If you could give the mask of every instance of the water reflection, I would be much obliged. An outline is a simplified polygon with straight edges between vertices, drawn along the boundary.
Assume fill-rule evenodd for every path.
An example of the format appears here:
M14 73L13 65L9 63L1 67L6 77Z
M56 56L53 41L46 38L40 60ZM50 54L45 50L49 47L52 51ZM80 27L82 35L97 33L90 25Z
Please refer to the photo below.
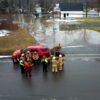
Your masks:
M79 41L87 43L96 44L100 44L100 36L99 32L93 31L94 30L82 29L73 30L65 31L61 31L59 28L59 23L61 22L55 22L54 24L55 26L52 25L48 27L41 28L41 24L39 24L37 30L35 30L36 34L34 34L34 36L39 43L42 44L48 45L50 47L54 46L54 44L59 43L61 43L62 46L65 46L75 42L75 41ZM37 24L40 22L36 23ZM40 25L40 29L39 27Z
M25 75L22 75L22 81L25 87L27 86L27 87L31 88L35 85L32 83L35 83L31 80L33 79L29 77L25 77Z
M60 21L52 20L52 19L48 21L45 23L39 19L35 19L33 18L35 17L31 16L27 18L25 16L21 15L19 18L19 21L23 23L24 27L26 27L32 36L34 36L38 42L38 43L42 44L47 45L50 47L53 47L56 43L60 43L62 46L66 46L70 44L76 42L74 41L79 41L87 43L96 44L100 44L100 32L97 32L92 30L84 29L80 29L76 28L75 30L67 30L63 31L59 29L61 28L59 28L62 23L62 21L58 20ZM28 22L25 20L29 19ZM72 22L69 23L74 24L75 22L74 23ZM50 22L52 24L47 24ZM67 23L66 21L65 23ZM27 22L27 26L26 24Z

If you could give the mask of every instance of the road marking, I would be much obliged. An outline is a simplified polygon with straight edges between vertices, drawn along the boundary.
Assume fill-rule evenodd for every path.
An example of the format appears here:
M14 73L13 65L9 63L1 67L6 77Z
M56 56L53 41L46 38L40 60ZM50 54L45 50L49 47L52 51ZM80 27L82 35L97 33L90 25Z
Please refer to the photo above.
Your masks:
M100 54L67 54L65 55L72 56L70 55L78 56L76 55L81 56L98 56L96 55L100 56Z
M66 60L72 60L73 61L77 60L86 61L100 61L100 56L99 58L97 57L98 58L92 57L93 58L89 57L70 57Z
M0 61L1 62L11 62L13 61L8 61L4 60L6 61Z
M11 56L0 56L0 58L11 58Z
M74 45L76 46L71 46L61 47L64 48L80 48L85 46L83 45Z
M83 57L73 57L69 56L69 58L90 58L88 59L95 58L100 58L100 57L85 57L87 56Z

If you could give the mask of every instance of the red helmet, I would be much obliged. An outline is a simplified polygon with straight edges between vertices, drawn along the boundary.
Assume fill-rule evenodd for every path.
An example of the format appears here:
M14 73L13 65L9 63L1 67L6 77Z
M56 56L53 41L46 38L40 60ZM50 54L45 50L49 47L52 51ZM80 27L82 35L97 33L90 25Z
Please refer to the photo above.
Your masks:
M34 53L35 54L37 54L36 50Z
M46 56L43 56L43 58L46 58Z

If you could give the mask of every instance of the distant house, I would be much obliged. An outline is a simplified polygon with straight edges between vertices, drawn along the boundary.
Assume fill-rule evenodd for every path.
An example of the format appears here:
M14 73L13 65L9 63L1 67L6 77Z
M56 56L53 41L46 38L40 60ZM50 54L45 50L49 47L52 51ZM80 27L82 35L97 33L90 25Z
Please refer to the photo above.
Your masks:
M57 3L54 8L54 12L60 12L59 3Z
M88 12L87 18L88 17L99 17L99 13L94 9L90 9Z
M36 3L35 9L35 13L36 17L40 17L42 12L42 8L37 4Z
M83 17L84 11L84 7L82 3L61 3L59 4L60 12L60 18L64 18L73 17Z

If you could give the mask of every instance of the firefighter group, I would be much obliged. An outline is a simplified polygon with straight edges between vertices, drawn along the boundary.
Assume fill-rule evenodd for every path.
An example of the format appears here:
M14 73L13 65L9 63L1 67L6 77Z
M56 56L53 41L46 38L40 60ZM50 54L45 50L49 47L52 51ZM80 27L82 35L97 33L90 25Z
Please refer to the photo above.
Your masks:
M32 76L31 72L33 67L37 65L42 64L43 70L43 72L48 72L48 66L51 65L51 71L57 73L59 70L59 72L63 71L64 59L64 54L59 52L60 51L56 51L56 52L53 50L51 50L51 53L46 55L42 57L40 57L36 51L32 54L31 55L30 51L28 51L25 53L21 53L21 55L19 59L19 63L21 71L21 73L25 75L27 77L31 77Z

